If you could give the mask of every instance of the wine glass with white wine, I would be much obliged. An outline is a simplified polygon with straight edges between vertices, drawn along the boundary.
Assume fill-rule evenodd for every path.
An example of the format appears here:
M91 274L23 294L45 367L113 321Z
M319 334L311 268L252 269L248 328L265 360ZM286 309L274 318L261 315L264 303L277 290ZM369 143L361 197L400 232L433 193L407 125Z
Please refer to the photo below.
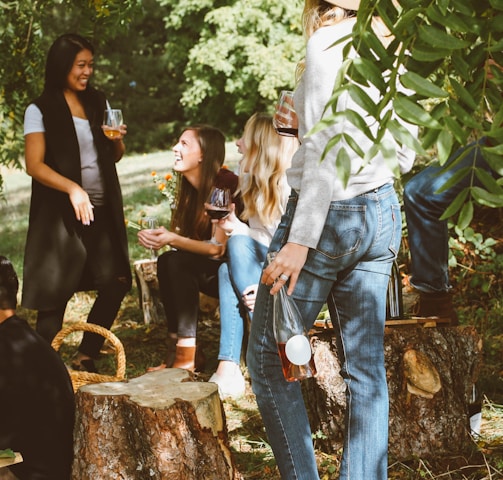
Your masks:
M142 225L144 230L153 230L159 228L159 223L157 217L151 216L147 216L149 217L145 217L142 221ZM154 260L157 258L157 250L156 250L152 247L150 247L151 259Z
M119 127L123 124L123 117L121 109L106 109L104 113L103 125L103 129L104 133L108 138L113 139L117 138L121 135Z

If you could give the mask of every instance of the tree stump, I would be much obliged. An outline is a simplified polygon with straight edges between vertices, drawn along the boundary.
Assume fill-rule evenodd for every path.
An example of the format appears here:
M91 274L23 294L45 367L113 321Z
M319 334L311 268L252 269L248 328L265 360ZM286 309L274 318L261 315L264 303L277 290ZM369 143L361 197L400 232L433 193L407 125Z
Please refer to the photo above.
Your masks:
M138 287L140 308L143 312L145 324L164 324L166 320L164 308L159 295L159 285L157 277L157 260L149 259L143 259L134 262L134 269L136 282Z
M390 401L389 440L389 454L394 460L403 461L413 457L430 458L466 451L472 443L470 432L469 405L472 401L473 388L479 373L481 357L481 342L474 327L459 327L429 328L409 325L401 327L385 328L385 355ZM315 331L313 338L314 355L318 373L317 377L303 382L303 391L308 408L312 431L316 434L316 446L331 454L342 448L344 432L345 384L339 373L340 369L332 330Z
M236 480L240 477L236 471L228 442L224 410L219 398L217 386L212 383L192 381L189 372L179 369L166 369L161 371L151 372L127 382L104 383L84 386L76 394L76 417L73 473L72 478L76 480L114 479L133 480L151 479L156 480Z

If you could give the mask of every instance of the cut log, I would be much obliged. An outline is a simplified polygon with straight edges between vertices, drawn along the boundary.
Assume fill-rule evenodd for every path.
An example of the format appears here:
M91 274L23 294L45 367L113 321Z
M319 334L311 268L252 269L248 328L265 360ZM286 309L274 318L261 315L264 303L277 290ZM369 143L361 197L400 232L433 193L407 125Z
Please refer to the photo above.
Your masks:
M161 371L151 372L127 382L104 383L84 386L76 394L77 413L76 418L73 473L72 478L76 480L92 480L110 478L133 480L153 479L158 480L236 480L241 477L236 471L228 443L225 416L216 385L212 383L191 381L189 372L179 369L166 369Z
M385 328L385 360L390 398L389 453L394 460L403 461L413 457L432 458L444 455L466 452L472 444L470 433L469 410L474 385L478 377L481 360L481 341L474 327L427 328L407 325L402 327ZM342 447L344 433L345 393L346 387L342 378L332 330L315 331L313 338L314 355L318 373L317 377L303 382L303 391L308 409L312 430L316 435L316 446L328 453L334 453Z
M166 322L166 318L164 308L159 295L159 286L157 276L157 260L145 259L134 261L134 269L136 282L138 287L140 308L143 312L145 324L162 324Z

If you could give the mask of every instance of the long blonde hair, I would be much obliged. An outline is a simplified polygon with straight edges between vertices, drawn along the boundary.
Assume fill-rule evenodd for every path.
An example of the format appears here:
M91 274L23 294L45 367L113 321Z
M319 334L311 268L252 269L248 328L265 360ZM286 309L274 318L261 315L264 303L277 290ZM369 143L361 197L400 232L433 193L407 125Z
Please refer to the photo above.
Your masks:
M268 226L272 225L282 214L282 200L284 196L283 188L286 188L284 177L286 169L290 166L292 157L299 144L295 137L287 137L279 135L274 129L271 116L264 113L256 113L250 117L245 126L243 136L243 140L246 152L243 157L241 164L241 171L239 177L239 188L244 206L243 212L240 216L243 220L247 220L253 216L257 215L262 224Z

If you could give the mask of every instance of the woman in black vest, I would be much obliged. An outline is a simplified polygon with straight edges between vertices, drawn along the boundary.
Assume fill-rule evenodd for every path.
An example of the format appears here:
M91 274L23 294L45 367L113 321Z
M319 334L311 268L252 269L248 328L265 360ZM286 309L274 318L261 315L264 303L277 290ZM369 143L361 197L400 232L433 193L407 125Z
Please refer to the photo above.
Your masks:
M106 105L105 96L90 86L90 78L93 72L94 48L87 40L77 34L65 34L58 38L50 48L47 59L43 94L27 107L25 118L25 153L27 173L32 177L32 193L28 231L24 262L22 305L26 308L38 310L36 330L50 343L61 328L67 302L77 290L97 290L97 297L88 317L88 322L110 328L124 297L131 285L131 278L121 192L115 165L124 154L125 148L122 138L126 133L126 125L120 127L121 135L113 140L106 137L101 126ZM104 339L96 334L86 333L73 363L74 368L95 372L93 359L97 357Z

